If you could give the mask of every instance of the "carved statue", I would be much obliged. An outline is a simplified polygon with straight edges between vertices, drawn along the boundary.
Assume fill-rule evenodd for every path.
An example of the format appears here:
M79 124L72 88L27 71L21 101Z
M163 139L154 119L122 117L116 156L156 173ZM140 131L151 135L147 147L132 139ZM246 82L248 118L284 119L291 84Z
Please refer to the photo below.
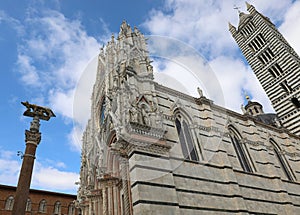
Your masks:
M203 91L199 88L201 87L197 87L197 90L200 98L201 97L203 96Z
M36 104L31 104L27 101L25 102L20 102L28 109L22 114L25 116L34 117L38 117L40 119L48 121L51 117L55 117L55 115L51 109L45 107L34 105Z
M126 74L126 62L122 62L119 69L119 72L121 76L125 76Z
M114 77L113 82L113 89L116 89L118 86L118 78L116 77Z
M135 122L139 121L138 120L138 112L135 106L133 104L132 107L129 111L130 117L130 121Z
M120 28L120 36L122 33L125 37L127 34L127 32L128 34L131 30L130 26L127 24L125 20L123 20L123 21Z
M151 65L152 61L150 61L148 57L145 58L147 70L149 73L153 73L153 66Z
M141 108L141 116L140 120L142 124L149 125L150 124L149 121L149 115L147 111L146 110L145 106L143 105Z
M248 113L247 112L243 104L241 104L241 109L243 113L244 114Z

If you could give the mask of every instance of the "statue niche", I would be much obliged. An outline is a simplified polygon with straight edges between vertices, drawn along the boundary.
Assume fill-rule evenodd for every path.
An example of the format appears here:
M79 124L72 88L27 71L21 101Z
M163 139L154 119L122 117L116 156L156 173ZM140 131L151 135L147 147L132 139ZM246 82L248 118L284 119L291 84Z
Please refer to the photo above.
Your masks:
M135 103L133 104L132 104L129 110L129 121L138 123L142 125L153 126L152 124L153 124L151 120L151 116L156 114L155 113L156 109L153 108L152 102L149 102L143 94L142 96L138 97Z

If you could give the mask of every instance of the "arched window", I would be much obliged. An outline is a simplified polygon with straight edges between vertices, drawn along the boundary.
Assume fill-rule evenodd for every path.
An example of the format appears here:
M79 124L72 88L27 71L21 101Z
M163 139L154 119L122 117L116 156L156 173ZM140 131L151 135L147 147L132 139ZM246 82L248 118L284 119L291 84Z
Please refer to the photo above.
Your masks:
M68 215L75 215L75 208L74 203L70 203L68 207Z
M44 213L46 213L46 200L44 199L40 201L39 206L39 212Z
M229 128L230 138L235 150L238 159L243 170L247 172L253 172L252 168L251 167L250 162L246 154L247 150L243 144L242 145L241 139L242 139L238 132L234 129L233 128Z
M300 108L300 101L295 97L294 96L291 100L293 104L294 104L296 108Z
M56 201L58 202L55 202L54 209L54 214L56 215L60 215L61 213L61 205L60 201Z
M285 176L286 176L288 180L292 181L294 180L293 177L292 170L290 168L286 159L282 153L281 149L280 148L274 140L270 139L270 143L272 144L274 153L277 158L278 161L280 165L281 170L283 171Z
M193 143L189 127L185 119L184 120L180 113L176 114L175 123L182 151L184 158L186 159L195 161L199 161L199 158L195 147Z
M26 210L24 211L31 211L31 200L29 197L27 200L26 206Z
M5 206L5 210L12 210L13 209L14 201L14 197L13 196L9 196L6 200Z

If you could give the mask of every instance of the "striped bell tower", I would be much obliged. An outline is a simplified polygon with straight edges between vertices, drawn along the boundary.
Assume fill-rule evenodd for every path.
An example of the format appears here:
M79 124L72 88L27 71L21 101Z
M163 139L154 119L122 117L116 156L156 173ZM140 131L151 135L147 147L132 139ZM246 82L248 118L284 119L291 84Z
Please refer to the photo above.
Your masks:
M229 30L255 74L270 100L283 126L291 132L297 135L300 135L300 59L298 55L288 43L269 18L258 12L253 5L246 3L248 14L239 11L239 24L237 28L229 23Z

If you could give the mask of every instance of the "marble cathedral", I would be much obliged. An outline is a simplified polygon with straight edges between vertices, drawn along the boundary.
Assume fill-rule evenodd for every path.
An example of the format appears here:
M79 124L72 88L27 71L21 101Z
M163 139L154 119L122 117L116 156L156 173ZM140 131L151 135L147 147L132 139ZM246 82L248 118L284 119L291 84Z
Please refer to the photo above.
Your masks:
M99 54L96 82L93 87L91 116L83 136L82 159L77 204L81 209L83 215L96 215L199 214L300 214L300 148L299 125L300 121L299 110L299 57L287 43L268 18L257 12L252 5L247 4L249 14L240 13L240 22L238 28L230 25L230 30L271 100L277 114L264 114L262 105L257 102L248 100L248 104L243 107L243 114L237 113L217 105L201 94L196 98L154 82L152 65L147 50L146 39L137 28L132 29L126 22L122 23L117 39L113 38Z

